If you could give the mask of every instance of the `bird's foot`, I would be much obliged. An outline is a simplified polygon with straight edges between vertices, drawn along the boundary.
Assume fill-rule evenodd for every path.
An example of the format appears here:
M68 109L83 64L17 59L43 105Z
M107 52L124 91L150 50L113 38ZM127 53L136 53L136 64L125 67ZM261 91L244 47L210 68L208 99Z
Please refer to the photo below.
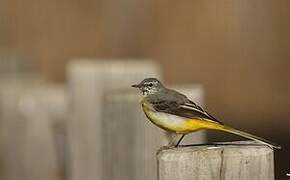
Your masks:
M163 146L158 149L156 153L157 155L162 151L165 150L173 149L176 148L176 146L172 145ZM178 147L178 146L177 147Z

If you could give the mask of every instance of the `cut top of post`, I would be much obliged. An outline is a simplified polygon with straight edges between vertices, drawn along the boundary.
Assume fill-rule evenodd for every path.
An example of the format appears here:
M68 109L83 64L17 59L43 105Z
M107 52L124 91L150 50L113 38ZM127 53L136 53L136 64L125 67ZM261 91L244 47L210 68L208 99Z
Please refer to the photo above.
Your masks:
M167 180L180 179L184 180L203 179L241 179L270 180L274 179L274 173L273 150L267 146L250 141L239 141L237 142L223 143L208 145L196 145L162 150L157 154L159 175L159 180Z

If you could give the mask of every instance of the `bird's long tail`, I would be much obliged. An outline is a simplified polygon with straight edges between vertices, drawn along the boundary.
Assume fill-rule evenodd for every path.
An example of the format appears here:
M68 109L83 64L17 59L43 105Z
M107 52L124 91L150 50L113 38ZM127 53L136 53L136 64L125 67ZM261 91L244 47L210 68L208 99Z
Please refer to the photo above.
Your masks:
M281 149L281 146L273 142L267 140L263 138L250 134L246 132L241 131L230 127L229 126L221 125L216 129L226 132L227 132L244 137L266 145L272 148Z

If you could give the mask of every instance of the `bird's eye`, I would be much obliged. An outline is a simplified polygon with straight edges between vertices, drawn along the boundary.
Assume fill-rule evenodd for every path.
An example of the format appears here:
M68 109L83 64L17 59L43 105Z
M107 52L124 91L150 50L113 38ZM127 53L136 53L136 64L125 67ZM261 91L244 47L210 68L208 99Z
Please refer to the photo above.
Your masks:
M151 87L153 86L153 83L149 83L148 86Z

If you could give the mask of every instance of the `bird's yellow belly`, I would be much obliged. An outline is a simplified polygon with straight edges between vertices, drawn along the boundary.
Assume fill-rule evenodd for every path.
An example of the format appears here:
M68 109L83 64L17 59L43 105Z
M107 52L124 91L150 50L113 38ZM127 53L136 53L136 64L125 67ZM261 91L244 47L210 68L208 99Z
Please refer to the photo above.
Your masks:
M185 134L199 130L205 128L205 123L204 125L203 120L195 119L190 119L170 114L161 112L154 111L147 107L143 105L142 104L143 110L144 112L150 121L159 127L165 130L173 132L180 134Z

